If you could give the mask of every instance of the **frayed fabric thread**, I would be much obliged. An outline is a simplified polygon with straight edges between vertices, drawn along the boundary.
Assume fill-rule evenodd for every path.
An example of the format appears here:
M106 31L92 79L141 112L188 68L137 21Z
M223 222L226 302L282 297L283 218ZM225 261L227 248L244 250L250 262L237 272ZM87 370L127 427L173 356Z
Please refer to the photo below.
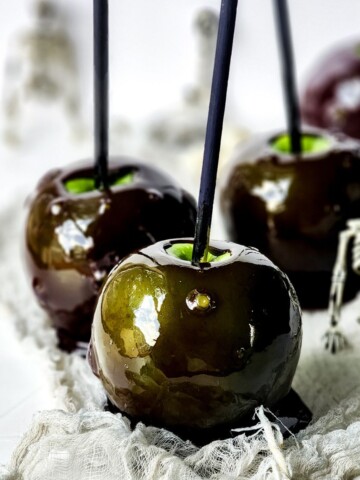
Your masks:
M0 224L6 224L6 229L0 230L0 276L6 280L0 290L0 312L3 330L14 326L29 355L48 372L49 391L53 391L60 410L40 412L14 452L9 465L0 468L0 480L15 480L147 480L285 480L289 478L299 480L341 480L360 477L360 349L354 348L336 356L330 355L322 349L321 338L329 322L326 313L304 314L304 339L302 352L294 383L294 387L314 414L315 422L295 437L284 440L278 427L273 423L271 411L261 407L256 411L257 422L253 435L246 437L244 428L233 438L213 442L200 449L188 442L183 441L170 432L138 424L133 431L124 417L103 411L105 396L100 383L92 374L85 360L59 351L56 347L56 337L46 317L35 304L22 272L23 268L18 254L22 228L19 202L8 210L0 213ZM360 305L360 299L344 307L342 325L354 347L360 346L360 329L356 321Z
M282 449L284 441L280 428L277 424L270 422L265 413L265 410L275 416L270 410L264 408L264 406L256 407L254 418L258 417L259 423L252 427L248 427L231 430L239 434L254 430L256 431L255 435L257 435L261 432L266 440L270 452L274 460L274 464L272 467L273 472L276 476L277 480L287 480L292 478L284 456L281 449Z

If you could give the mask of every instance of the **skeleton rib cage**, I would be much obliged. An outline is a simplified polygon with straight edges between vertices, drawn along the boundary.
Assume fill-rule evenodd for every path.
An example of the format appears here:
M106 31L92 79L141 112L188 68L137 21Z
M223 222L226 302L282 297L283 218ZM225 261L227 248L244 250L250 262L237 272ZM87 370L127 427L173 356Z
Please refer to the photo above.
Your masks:
M343 296L347 274L347 253L350 242L353 241L352 256L352 268L355 273L360 275L360 219L352 219L347 222L347 229L340 232L337 254L332 276L329 304L330 327L325 334L325 347L333 353L335 353L347 346L347 341L345 337L339 329L339 324L341 316L341 310L343 302Z

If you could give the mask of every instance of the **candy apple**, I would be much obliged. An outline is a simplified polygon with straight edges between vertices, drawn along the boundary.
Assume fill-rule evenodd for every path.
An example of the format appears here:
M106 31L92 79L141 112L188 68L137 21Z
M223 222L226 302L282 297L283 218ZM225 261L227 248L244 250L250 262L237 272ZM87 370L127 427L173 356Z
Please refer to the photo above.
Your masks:
M349 136L360 139L360 39L336 46L325 54L314 66L307 80L302 97L302 113L304 121L310 125L342 132Z
M298 361L302 337L300 309L296 295L286 275L257 250L228 242L211 241L206 261L195 267L191 262L193 240L180 239L159 242L130 255L115 267L108 278L99 297L94 318L89 354L89 360L94 372L102 381L111 402L122 412L134 419L184 432L206 431L221 426L233 426L261 404L272 406L288 394Z
M170 178L156 169L126 158L115 158L109 165L110 189L103 191L95 188L93 176L93 163L89 161L73 164L63 169L52 171L43 177L31 199L26 226L26 261L33 289L40 304L49 314L58 333L61 348L72 350L78 342L87 342L90 337L91 323L98 293L104 279L113 266L122 258L134 250L172 236L193 235L196 214L195 201Z
M339 232L345 228L348 219L360 217L360 169L359 146L357 142L345 139L339 140L330 134L317 130L309 130L302 135L302 154L297 156L289 153L290 147L289 137L282 133L262 136L254 139L237 152L227 173L222 180L221 191L221 205L225 223L231 240L257 247L288 275L295 288L303 308L322 308L327 306L332 272L336 256ZM346 290L349 299L360 289L359 277L351 273Z

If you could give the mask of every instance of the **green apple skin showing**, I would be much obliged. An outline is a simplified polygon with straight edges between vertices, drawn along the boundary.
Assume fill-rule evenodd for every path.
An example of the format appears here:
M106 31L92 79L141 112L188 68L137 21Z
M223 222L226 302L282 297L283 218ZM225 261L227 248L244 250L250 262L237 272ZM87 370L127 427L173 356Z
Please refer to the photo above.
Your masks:
M228 236L233 241L256 247L288 275L298 295L302 308L309 309L326 308L328 304L332 272L336 257L339 232L346 228L348 219L360 217L360 168L359 143L348 139L340 140L321 130L311 129L309 131L329 139L330 145L326 151L298 156L276 152L270 145L270 141L276 134L256 137L237 152L220 182L221 209ZM360 278L352 272L352 268L349 263L349 274L345 290L345 300L353 297L360 288Z
M110 400L118 409L132 418L163 427L202 431L220 426L233 425L259 405L271 406L288 393L299 358L302 337L301 314L296 295L286 275L257 250L228 242L211 242L212 248L231 251L231 257L216 263L205 263L196 268L190 262L173 257L165 251L168 246L184 239L159 242L127 257L114 268L100 294L94 318L89 353L89 361L95 374L101 379ZM209 309L192 308L190 300L195 292L209 299Z
M93 177L93 162L89 160L73 164L60 170L51 171L40 181L30 200L25 231L25 252L26 264L33 290L40 304L48 313L57 331L61 348L68 350L73 350L78 342L89 342L92 320L98 294L104 279L116 263L134 250L172 236L193 235L196 215L196 204L192 197L166 175L155 168L124 157L111 159L109 167L110 180L132 173L133 179L130 184L112 186L108 191L93 190L82 193L70 193L65 187L66 182L72 178Z

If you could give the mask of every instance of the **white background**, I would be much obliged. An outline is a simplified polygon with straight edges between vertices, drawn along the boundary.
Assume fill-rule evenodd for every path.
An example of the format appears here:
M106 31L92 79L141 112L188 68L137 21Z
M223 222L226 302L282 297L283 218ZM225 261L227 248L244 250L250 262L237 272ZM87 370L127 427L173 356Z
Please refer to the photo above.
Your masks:
M120 114L137 119L152 113L157 109L165 108L176 101L180 91L191 79L192 58L194 45L191 26L194 13L204 5L219 9L220 0L110 0L111 107L113 114ZM234 116L254 128L261 129L281 123L283 119L282 103L271 0L239 0L238 19L229 92L229 109ZM306 70L320 52L337 40L356 36L359 30L360 4L357 0L289 0L299 78L302 79ZM82 77L82 97L87 111L91 113L91 97L92 79L91 72L92 56L91 47L92 37L91 0L57 0L66 10L72 34L76 40ZM14 33L28 23L29 0L1 0L0 59L4 59L7 46Z
M194 43L191 26L194 14L200 7L209 6L219 8L220 0L110 0L111 115L128 118L135 122L149 118L157 111L166 110L178 102L182 90L193 78ZM228 98L228 116L235 122L255 131L276 128L285 124L271 0L239 0L238 17ZM39 409L53 407L54 402L47 388L42 367L30 362L23 347L17 340L14 331L4 324L4 312L0 313L0 463L5 463L32 416ZM356 0L289 0L300 84L308 68L319 53L337 40L356 36L360 29L360 2ZM80 147L70 143L68 139L50 128L37 139L14 151L0 144L0 161L1 173L0 206L12 201L19 187L29 184L50 166L76 159L80 155L91 155L92 148L90 140ZM81 95L84 116L91 125L92 103L92 12L90 0L59 0L67 13L70 27L76 44L81 77ZM6 56L7 48L15 34L28 24L29 0L0 0L0 73Z

